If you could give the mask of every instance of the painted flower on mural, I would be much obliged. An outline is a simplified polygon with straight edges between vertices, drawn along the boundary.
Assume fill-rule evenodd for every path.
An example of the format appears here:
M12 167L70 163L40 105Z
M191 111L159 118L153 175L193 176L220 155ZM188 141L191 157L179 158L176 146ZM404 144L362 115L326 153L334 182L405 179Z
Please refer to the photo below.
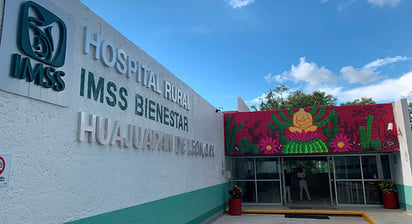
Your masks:
M261 138L258 144L258 145L260 148L260 153L265 154L273 154L276 152L278 152L278 149L277 149L279 145L276 140L277 139L272 139L271 137L267 136L265 138Z
M347 152L351 150L353 145L351 142L351 140L345 135L341 133L336 136L335 137L330 144L330 146L334 153L335 152Z
M317 138L319 138L319 134L316 132L308 132L302 131L300 134L299 132L291 133L288 136L288 138L291 140L304 141L304 142Z

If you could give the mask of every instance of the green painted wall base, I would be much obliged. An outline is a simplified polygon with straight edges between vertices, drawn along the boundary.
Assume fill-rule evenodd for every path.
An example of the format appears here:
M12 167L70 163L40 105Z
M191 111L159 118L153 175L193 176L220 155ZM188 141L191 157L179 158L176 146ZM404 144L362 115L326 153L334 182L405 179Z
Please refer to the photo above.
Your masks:
M412 211L412 186L402 185L396 185L397 190L398 194L398 199L400 208Z
M191 223L199 223L219 212L223 212L227 203L228 196L229 183L226 183L218 185L194 191L151 202L119 210L70 222L70 224L81 224L85 223L90 224L104 224L121 223L125 224L130 223L168 223L172 224Z

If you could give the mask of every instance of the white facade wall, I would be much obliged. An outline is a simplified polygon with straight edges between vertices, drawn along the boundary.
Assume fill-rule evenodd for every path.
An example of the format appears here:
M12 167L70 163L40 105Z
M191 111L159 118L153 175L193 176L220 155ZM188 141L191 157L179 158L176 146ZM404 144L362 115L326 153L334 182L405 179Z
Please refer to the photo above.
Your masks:
M407 99L403 99L394 103L394 112L395 122L398 128L398 137L400 148L400 152L393 155L391 162L392 166L391 168L395 183L410 186L412 186L412 163L410 155L412 152L412 132L410 126L408 107Z
M63 107L0 90L0 117L1 123L0 154L11 154L11 165L10 180L8 186L0 188L1 201L0 206L0 223L58 223L70 221L132 206L224 183L224 149L223 118L221 113L217 113L214 107L207 102L169 71L83 5L78 1L56 0L52 2L74 17L74 26L67 28L74 39L70 42L73 55L72 72L65 75L72 78L73 82L65 87L73 93L69 106ZM168 134L213 145L215 157L206 157L185 153L167 152L160 150L125 148L118 145L101 145L95 141L91 143L86 140L78 142L79 123L78 112L99 116L120 122L122 126L123 136L127 137L127 125L131 124ZM152 90L135 81L135 76L129 78L104 65L100 60L94 60L93 55L84 53L84 26L89 27L93 33L100 33L102 40L110 40L117 49L121 48L129 55L143 64L150 70L159 75L161 94L157 94ZM118 90L121 86L127 89L128 109L122 110L119 106L111 107L105 101L101 103L80 94L82 68L94 73L96 83L98 77L104 78L105 86L109 81L115 83ZM135 93L182 114L188 118L188 131L166 125L135 114ZM189 96L189 111L164 98L164 81L167 81ZM0 76L9 76L4 68L10 64L6 60L0 68ZM41 0L35 1L47 8L51 3ZM1 42L0 52L6 44L16 44ZM84 92L87 96L87 83ZM139 18L137 13L135 19L151 19ZM181 61L182 67L187 62ZM6 35L3 30L2 36Z

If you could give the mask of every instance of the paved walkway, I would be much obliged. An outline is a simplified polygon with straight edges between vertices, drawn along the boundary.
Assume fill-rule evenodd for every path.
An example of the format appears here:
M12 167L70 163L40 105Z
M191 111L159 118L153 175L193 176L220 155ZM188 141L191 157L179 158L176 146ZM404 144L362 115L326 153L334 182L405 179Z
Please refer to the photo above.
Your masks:
M274 224L272 223L281 224L321 224L325 223L332 224L368 224L368 222L360 216L352 216L344 215L346 216L329 215L329 219L296 218L285 218L285 214L257 214L245 213L240 216L232 216L225 213L212 223L217 224ZM349 211L364 212L374 221L379 224L403 224L412 223L412 212L406 212L400 209L369 208L357 207L343 207L345 208L333 209L329 209L331 211ZM283 206L253 206L247 207L247 206L242 208L245 210L251 209L256 210L291 210ZM313 209L309 211L317 211ZM321 209L323 211L328 209Z

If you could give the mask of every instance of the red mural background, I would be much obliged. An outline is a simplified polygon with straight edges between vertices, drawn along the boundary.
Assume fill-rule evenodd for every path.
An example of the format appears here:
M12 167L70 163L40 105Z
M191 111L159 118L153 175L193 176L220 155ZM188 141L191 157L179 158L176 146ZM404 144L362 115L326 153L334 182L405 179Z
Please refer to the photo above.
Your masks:
M394 117L392 104L376 104L372 105L365 105L330 107L306 108L276 111L238 112L224 112L225 132L225 143L226 155L232 156L249 155L264 155L297 154L348 153L369 152L398 151L399 145ZM390 122L393 126L392 130L387 130Z

